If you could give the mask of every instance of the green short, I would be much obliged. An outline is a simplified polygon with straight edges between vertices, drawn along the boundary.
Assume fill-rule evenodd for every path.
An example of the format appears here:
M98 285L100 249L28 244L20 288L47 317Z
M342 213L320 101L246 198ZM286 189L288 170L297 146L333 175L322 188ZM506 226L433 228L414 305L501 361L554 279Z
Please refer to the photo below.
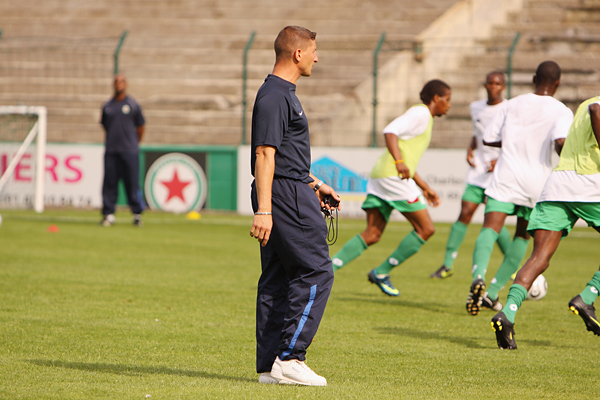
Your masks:
M485 202L485 189L471 184L467 184L467 186L462 197L463 201L471 202L476 204L480 204Z
M522 218L527 221L529 221L533 210L532 208L527 207L499 201L492 198L488 196L486 205L485 209L485 213L492 212L500 212L504 213L508 215L515 215Z
M552 231L562 231L564 237L569 234L577 220L581 218L591 227L600 227L600 203L566 202L545 201L537 203L532 214L527 230L529 234L533 236L533 232L538 229Z
M386 221L388 221L393 210L397 210L402 213L405 212L415 212L427 208L427 203L423 195L420 195L413 203L406 200L398 201L387 201L369 193L362 205L362 210L377 208L384 217Z

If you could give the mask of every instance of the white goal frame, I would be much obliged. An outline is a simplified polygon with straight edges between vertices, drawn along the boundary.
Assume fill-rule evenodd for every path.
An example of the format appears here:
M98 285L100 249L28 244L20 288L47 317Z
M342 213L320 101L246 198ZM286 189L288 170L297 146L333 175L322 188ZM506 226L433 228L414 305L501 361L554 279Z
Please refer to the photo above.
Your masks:
M21 115L37 115L38 119L24 140L13 158L12 158L5 171L0 178L0 192L8 181L27 149L36 137L36 161L35 182L34 203L33 201L34 210L39 213L43 212L44 208L44 176L46 149L47 125L47 109L43 106L0 106L0 115L14 114Z

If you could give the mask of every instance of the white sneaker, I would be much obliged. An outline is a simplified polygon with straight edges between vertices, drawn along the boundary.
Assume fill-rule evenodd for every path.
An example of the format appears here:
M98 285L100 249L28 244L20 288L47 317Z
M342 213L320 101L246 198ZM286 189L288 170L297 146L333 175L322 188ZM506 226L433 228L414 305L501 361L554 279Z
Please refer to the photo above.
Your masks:
M105 215L103 219L100 223L101 225L105 227L109 227L113 225L115 222L115 215L113 214L107 214L109 215Z
M292 384L316 386L327 386L327 382L325 378L318 375L313 371L302 361L295 359L285 361L281 361L278 356L273 365L271 373L272 378L276 379L281 384Z
M270 372L264 372L259 375L259 379L258 382L264 384L275 384L279 383L277 379L273 378Z

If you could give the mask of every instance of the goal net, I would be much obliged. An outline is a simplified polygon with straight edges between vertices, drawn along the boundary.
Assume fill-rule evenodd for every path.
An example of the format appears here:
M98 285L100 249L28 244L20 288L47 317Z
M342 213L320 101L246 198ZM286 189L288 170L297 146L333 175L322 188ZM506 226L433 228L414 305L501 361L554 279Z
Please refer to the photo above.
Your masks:
M41 213L44 209L44 177L47 117L46 107L18 106L0 106L0 208L31 208Z

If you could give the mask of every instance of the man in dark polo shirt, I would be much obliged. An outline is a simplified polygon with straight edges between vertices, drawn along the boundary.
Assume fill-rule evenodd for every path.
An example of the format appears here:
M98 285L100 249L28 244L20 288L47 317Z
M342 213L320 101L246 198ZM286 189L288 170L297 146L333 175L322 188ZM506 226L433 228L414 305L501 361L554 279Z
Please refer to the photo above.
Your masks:
M102 108L101 123L106 133L104 164L104 177L102 190L103 206L102 210L103 218L101 224L106 227L111 226L115 220L115 208L118 192L118 181L123 179L129 205L134 216L133 223L137 226L142 226L141 218L142 208L139 195L139 143L143 137L145 120L141 108L135 100L126 94L127 81L124 75L118 73L114 79L114 97L105 103Z
M260 383L274 383L324 386L328 383L325 378L316 374L304 363L306 351L316 333L323 314L333 282L333 271L326 240L327 228L320 207L331 208L322 201L329 196L339 202L340 198L333 189L310 174L310 144L307 118L295 93L296 83L300 76L311 76L313 65L317 62L315 33L297 26L288 26L281 31L275 41L276 62L272 74L268 75L257 94L253 111L251 169L255 178L252 187L251 199L255 214L250 234L260 242L262 273L258 283L256 328L257 346L257 368Z

